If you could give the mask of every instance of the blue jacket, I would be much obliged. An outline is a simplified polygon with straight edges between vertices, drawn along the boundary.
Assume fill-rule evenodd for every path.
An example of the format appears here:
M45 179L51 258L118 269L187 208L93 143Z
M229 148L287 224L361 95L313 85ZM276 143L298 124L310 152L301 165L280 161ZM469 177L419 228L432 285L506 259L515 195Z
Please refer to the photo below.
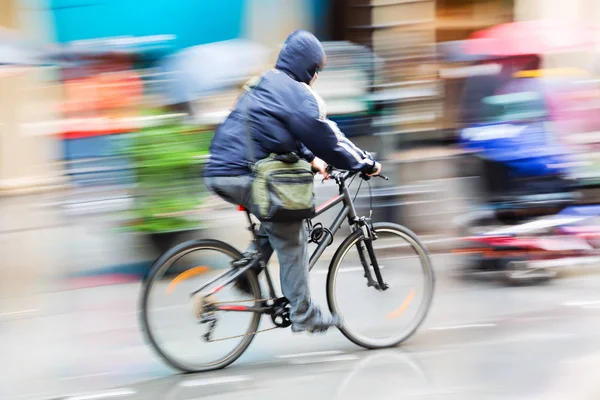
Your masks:
M267 157L271 153L281 154L295 152L310 162L317 156L337 168L370 173L374 168L375 163L371 155L357 147L343 135L335 123L327 119L324 102L312 89L309 84L313 77L323 65L325 58L324 51L319 41L307 31L296 31L290 35L284 44L277 61L276 68L265 73L249 92L242 95L231 113L217 129L210 147L210 158L204 170L204 177L250 175L249 161L251 154L248 150L248 127L252 138L254 161Z
M558 175L565 175L569 173L569 169L566 165L573 161L567 149L554 142L547 131L544 121L526 121L510 123L488 123L471 125L462 130L460 137L461 145L466 149L478 153L481 157L504 164L509 167L517 177L525 178Z

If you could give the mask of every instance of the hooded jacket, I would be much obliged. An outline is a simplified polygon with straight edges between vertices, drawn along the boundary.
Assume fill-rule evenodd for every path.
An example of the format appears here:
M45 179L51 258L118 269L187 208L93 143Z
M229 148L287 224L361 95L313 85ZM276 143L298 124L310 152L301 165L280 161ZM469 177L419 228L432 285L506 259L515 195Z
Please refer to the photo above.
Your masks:
M210 158L204 170L204 176L209 177L247 175L251 173L249 162L265 158L271 153L281 154L294 152L310 162L317 156L335 168L372 173L376 163L368 153L360 149L344 136L335 123L327 119L324 102L312 89L309 84L317 72L324 65L325 55L322 45L314 35L305 31L296 31L287 38L279 54L275 68L265 73L251 89L240 97L235 107L226 119L217 129L210 147ZM249 150L248 144L253 145Z

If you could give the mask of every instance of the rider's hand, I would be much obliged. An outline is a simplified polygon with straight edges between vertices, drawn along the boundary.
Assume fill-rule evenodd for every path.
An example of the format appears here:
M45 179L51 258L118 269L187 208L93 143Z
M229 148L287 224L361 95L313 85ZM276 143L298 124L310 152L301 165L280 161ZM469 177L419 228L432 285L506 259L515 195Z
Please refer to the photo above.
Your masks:
M376 176L380 174L382 169L382 165L380 163L376 162L374 168L374 172L373 172L370 174L365 174L368 176Z
M326 163L321 159L317 157L316 156L310 164L313 169L323 175L323 176L325 180L329 178L329 174L327 171L327 163Z

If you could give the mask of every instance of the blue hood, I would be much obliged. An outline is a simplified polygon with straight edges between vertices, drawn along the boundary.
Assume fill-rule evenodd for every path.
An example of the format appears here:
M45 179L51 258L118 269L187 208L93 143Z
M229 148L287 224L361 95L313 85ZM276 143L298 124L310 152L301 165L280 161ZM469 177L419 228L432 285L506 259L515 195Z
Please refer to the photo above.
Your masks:
M321 44L317 38L309 32L302 30L298 30L289 35L280 51L276 65L276 69L286 72L298 81L309 84L316 72L324 66L325 57L325 53Z

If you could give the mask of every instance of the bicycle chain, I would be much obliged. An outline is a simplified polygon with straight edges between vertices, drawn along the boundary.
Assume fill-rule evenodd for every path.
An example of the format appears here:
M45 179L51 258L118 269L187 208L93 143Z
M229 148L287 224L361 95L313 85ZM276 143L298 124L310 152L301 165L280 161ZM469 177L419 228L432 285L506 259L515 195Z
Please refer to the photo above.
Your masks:
M208 343L217 342L239 338L245 337L273 330L279 328L277 325L273 327L264 329L244 334L214 339L207 341ZM214 305L225 304L231 304L249 302L264 302L276 299L269 298L271 299L248 300L230 301L226 301L228 302L223 301L215 303L211 303Z
M240 338L249 336L254 335L272 330L279 328L280 327L275 326L274 327L268 328L262 330L258 330L250 333L240 335L232 336L216 339L212 339L208 341L208 343L217 342L219 342L232 339Z

